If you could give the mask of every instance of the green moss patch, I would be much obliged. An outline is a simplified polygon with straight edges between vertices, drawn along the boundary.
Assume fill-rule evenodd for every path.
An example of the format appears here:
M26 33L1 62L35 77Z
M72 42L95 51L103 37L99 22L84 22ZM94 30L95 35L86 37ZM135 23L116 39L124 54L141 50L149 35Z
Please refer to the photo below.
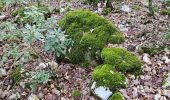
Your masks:
M106 65L101 65L97 67L96 68L92 74L92 77L95 82L96 82L96 86L99 87L97 86L102 86L107 87L111 89L115 89L123 87L127 86L126 85L125 77L119 73L117 72L116 71L112 65L104 64Z
M161 12L161 14L170 16L170 9L162 9L164 10L161 10L160 14Z
M139 74L141 72L141 68L142 64L140 60L133 54L122 48L104 48L102 51L101 56L105 64L109 64L113 66L115 66L115 68L119 71L123 72L123 73L127 72L133 74Z
M108 21L102 17L98 16L98 15L86 10L79 9L79 10L72 11L67 13L59 22L60 27L62 27L62 29L66 31L66 35L73 39L74 43L74 47L71 50L69 54L68 52L68 57L70 58L73 63L83 63L86 61L87 61L86 63L90 63L91 65L91 62L88 62L86 59L97 59L97 61L99 57L97 56L104 47L109 43L114 43L112 44L118 43L122 43L124 40L124 38L121 32L113 25ZM89 57L91 58L86 58L85 55L87 54L91 55Z
M124 100L124 99L123 95L119 92L115 92L109 99L110 100Z

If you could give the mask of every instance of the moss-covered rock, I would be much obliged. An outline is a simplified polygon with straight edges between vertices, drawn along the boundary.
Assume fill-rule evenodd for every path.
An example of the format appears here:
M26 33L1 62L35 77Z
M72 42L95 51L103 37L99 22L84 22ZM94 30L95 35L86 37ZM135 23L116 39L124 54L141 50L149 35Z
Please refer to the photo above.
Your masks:
M121 32L113 25L108 21L102 17L98 16L98 15L86 10L79 9L79 10L72 11L67 13L59 22L60 27L64 30L66 31L66 35L73 39L74 43L74 47L73 47L68 55L68 56L74 64L75 63L84 63L85 60L89 58L84 58L87 53L91 55L88 57L92 57L89 59L93 59L100 58L96 55L100 54L100 51L109 43L114 43L112 44L118 43L122 43L124 40L124 38ZM90 61L89 63L91 63Z
M161 10L160 14L161 12L161 14L170 16L170 9L162 9L164 10Z
M101 53L101 56L105 64L111 64L109 65L115 66L115 68L119 71L123 72L124 73L126 72L137 75L141 72L141 68L142 64L140 60L133 54L122 48L104 48Z
M114 90L120 88L125 87L126 85L126 80L124 76L117 72L116 71L112 65L104 64L105 65L101 65L97 67L96 68L92 74L92 77L95 82L96 82L96 86L98 87L100 86L107 87Z
M124 100L124 99L123 95L119 92L115 92L109 99L110 100Z

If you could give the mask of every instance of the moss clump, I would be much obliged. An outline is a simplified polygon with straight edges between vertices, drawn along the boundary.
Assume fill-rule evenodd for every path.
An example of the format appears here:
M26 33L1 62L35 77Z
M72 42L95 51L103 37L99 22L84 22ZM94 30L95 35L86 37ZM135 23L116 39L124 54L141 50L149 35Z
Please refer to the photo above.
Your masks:
M124 100L124 98L120 92L116 92L108 99L111 100Z
M101 65L96 68L92 74L92 77L95 82L96 82L96 86L99 87L97 86L102 86L110 88L110 89L114 89L114 90L118 88L125 87L126 85L125 77L119 73L115 71L114 67L112 65L104 64L106 65Z
M10 78L13 80L14 84L16 84L20 82L21 78L21 68L19 67L17 67L13 70L12 71L10 74Z
M170 9L162 9L164 10L161 10L160 14L161 12L161 14L170 16Z
M102 17L99 16L87 10L78 9L80 10L71 11L66 14L59 22L60 27L67 32L65 34L69 36L69 38L72 38L74 42L74 46L71 50L70 53L72 54L67 54L73 63L82 63L88 58L85 58L86 53L90 54L91 59L96 59L97 55L96 53L100 52L105 46L106 44L111 43L115 44L116 43L120 43L124 41L124 37L123 37L122 33L119 32L116 27L112 25L112 24Z
M74 98L82 96L81 95L81 93L77 90L73 90L72 93L72 97Z
M115 68L119 71L123 72L124 73L126 72L137 75L141 72L141 68L142 64L140 60L133 54L122 48L104 48L101 53L101 56L105 64L111 64L109 65L115 66Z

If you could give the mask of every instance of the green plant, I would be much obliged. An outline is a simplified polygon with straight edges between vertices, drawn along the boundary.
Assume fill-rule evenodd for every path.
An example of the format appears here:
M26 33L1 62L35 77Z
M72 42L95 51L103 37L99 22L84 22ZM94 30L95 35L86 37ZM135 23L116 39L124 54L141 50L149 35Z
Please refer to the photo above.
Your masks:
M14 10L11 15L14 17L16 17L18 15L17 19L15 20L20 23L25 23L23 24L27 23L28 25L28 23L32 25L32 24L41 25L43 25L41 24L45 22L43 22L45 19L45 14L49 13L49 9L47 7L43 6L39 8L35 6L31 6L27 7L21 7L19 8Z
M46 52L50 51L55 53L57 57L61 57L61 56L65 55L67 48L68 47L72 45L72 41L71 39L67 39L63 32L59 29L61 28L57 29L56 29L52 31L50 31L45 40L45 44L44 49Z
M73 90L72 93L72 97L74 98L82 96L81 95L81 93L77 90Z
M112 65L104 64L105 65L101 65L97 67L96 68L92 74L92 76L93 80L97 83L96 84L97 87L102 86L107 87L113 90L120 88L127 86L126 85L125 77L119 73L117 72L116 71L114 67Z
M170 9L164 9L160 11L161 14L170 16Z
M96 7L97 5L100 1L101 0L85 0L85 3L87 3Z
M15 6L22 3L24 0L2 0L2 1L5 5L6 6Z
M140 60L133 54L124 49L120 48L104 48L101 53L101 56L105 64L109 64L113 66L119 71L120 71L124 73L126 72L137 75L140 74L142 69L141 68L142 64Z
M18 84L20 82L21 78L21 67L18 66L17 68L16 66L15 70L14 68L10 74L10 78L13 80L14 84Z
M92 64L91 60L92 61L98 60L100 59L99 55L102 48L109 43L114 43L112 44L119 43L120 43L124 41L124 38L121 32L113 25L105 19L87 10L86 10L78 9L80 10L71 11L66 14L59 22L59 26L66 32L65 34L74 41L73 47L71 48L70 52L67 52L67 55L70 59L72 63L77 63L82 64L87 63L84 65Z
M108 15L111 11L111 8L105 8L107 7L103 8L102 14L104 15Z
M137 5L135 5L131 7L133 8L131 9L138 11L141 9L141 6Z
M170 39L170 30L169 30L164 34L166 35L164 35L166 39Z
M162 0L160 1L164 4L170 4L170 0Z
M124 99L123 95L119 92L115 92L109 99L110 100L124 100Z
M48 71L40 70L38 71L37 71L32 74L30 82L26 83L26 88L31 88L33 92L34 91L35 91L38 84L46 84L50 79L49 78L51 77L49 72Z
M50 76L49 72L42 70L35 72L32 77L34 79L32 80L38 83L41 83L46 84L49 80Z
M152 16L156 15L155 14L154 8L152 3L154 2L152 0L148 0L149 4L148 6L149 8L149 14Z
M6 21L4 23L3 21L0 25L0 31L1 29L0 36L0 40L3 41L13 42L20 41L19 39L21 36L21 32L17 27L17 25L12 22Z

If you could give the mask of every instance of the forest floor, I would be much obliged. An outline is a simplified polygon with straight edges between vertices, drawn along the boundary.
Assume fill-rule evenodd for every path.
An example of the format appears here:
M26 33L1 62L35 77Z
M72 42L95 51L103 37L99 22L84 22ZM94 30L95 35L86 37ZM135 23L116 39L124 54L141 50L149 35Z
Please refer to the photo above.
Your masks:
M156 8L155 16L149 16L148 13L149 11L145 0L126 0L128 1L122 0L121 5L116 5L116 2L113 2L114 8L108 15L104 17L115 24L115 26L119 28L124 34L126 38L126 40L123 44L119 45L115 45L109 44L109 46L123 47L137 55L144 63L143 68L143 73L137 78L133 75L126 74L128 81L128 87L125 89L120 89L120 91L127 100L170 100L170 89L162 87L165 77L170 70L170 61L166 62L164 58L170 57L170 52L166 50L160 52L152 56L146 53L142 54L138 52L138 48L142 45L154 45L152 44L162 45L166 44L168 40L163 39L162 36L168 29L170 26L170 16L160 15L160 10L163 8L161 2L158 0L154 0L154 4ZM52 77L49 83L45 85L39 84L35 92L33 92L35 98L37 97L43 100L72 100L72 93L78 90L81 94L80 98L79 96L76 100L95 100L95 97L90 95L91 73L93 70L93 68L82 68L77 65L62 63L58 65L52 62L58 67L56 71L57 77ZM11 98L15 96L19 96L21 100L27 99L31 94L31 90L24 87L27 80L23 78L18 86L13 86L10 79L8 74L9 66L12 61L9 60L4 69L7 70L7 75L6 75L0 79L0 97L4 100ZM55 4L49 4L53 6L68 7L72 9L84 8L88 9L92 9L92 7L88 5L81 4L81 2L77 0L73 0L68 2L61 1ZM25 65L24 73L29 74L40 66L46 66L38 60L31 61ZM45 55L44 53L43 57L46 62L50 62L54 61L54 55ZM122 5L126 5L130 11L124 11L119 9ZM54 16L62 19L63 13ZM35 44L37 50L41 48L40 44ZM138 10L132 9L136 6L141 7ZM0 51L6 47L0 47Z

